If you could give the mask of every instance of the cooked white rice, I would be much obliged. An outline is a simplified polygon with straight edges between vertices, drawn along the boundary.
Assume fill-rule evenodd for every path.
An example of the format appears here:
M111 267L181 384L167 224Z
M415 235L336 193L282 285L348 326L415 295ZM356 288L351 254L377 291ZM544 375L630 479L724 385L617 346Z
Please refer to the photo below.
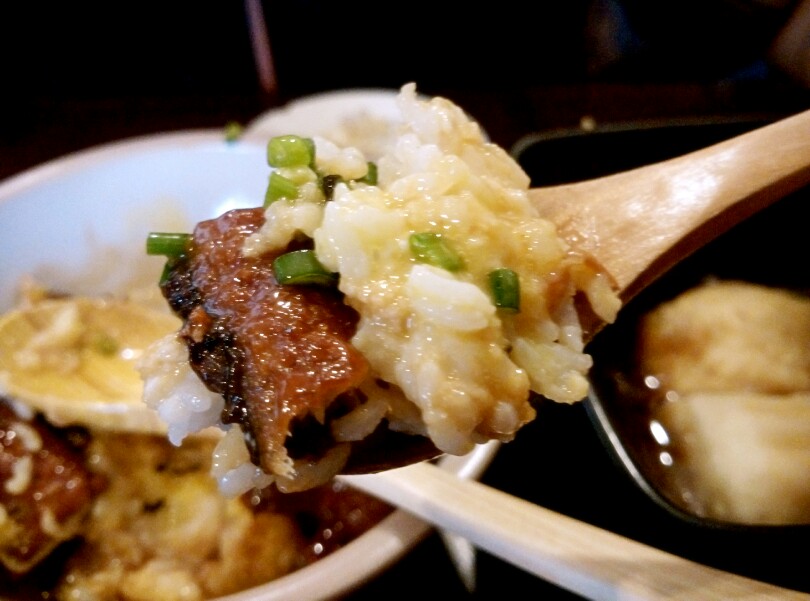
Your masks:
M299 231L314 239L317 256L327 268L340 273L339 286L348 304L357 310L361 319L352 343L368 358L373 372L364 388L371 401L332 426L339 441L363 438L382 418L388 419L393 429L426 435L444 452L460 455L489 440L509 441L536 414L529 401L531 390L557 402L579 402L587 394L590 357L583 352L582 333L572 299L579 293L586 294L599 317L612 322L620 304L607 279L567 247L553 224L540 218L528 197L529 177L503 149L486 141L479 126L446 98L419 99L413 84L403 86L398 101L404 122L396 140L378 160L378 185L340 183L328 203L313 183L294 201L277 201L267 208L265 225L245 243L245 253L256 254L286 246ZM167 341L162 348L166 361L155 361L144 371L148 381L146 399L183 433L216 422L208 408L198 409L199 402L179 400L174 385L148 385L153 380L187 381L181 374L187 367L177 342ZM464 269L453 272L417 262L408 247L410 234L434 231L450 242L464 260ZM367 158L357 148L340 148L326 139L315 138L319 171L344 175L347 180L365 175ZM521 310L514 314L495 308L489 289L488 273L505 266L520 277Z

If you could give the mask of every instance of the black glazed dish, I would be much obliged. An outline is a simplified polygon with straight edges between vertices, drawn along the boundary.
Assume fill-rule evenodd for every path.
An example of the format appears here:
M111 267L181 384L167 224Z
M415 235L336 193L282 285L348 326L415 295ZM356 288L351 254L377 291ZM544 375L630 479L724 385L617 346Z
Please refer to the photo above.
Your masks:
M681 499L692 492L679 481L677 460L674 468L663 465L659 458L664 449L650 431L649 404L631 396L641 388L627 386L628 379L634 377L635 349L639 317L663 302L711 278L742 281L810 293L810 275L798 264L806 254L806 235L810 204L810 189L804 189L788 197L731 230L678 265L631 301L622 309L616 322L598 334L588 348L595 361L591 372L592 392L584 402L585 410L612 458L658 506L678 520L690 523L700 529L748 530L754 529L764 532L789 529L807 531L808 524L770 525L744 525L701 516ZM737 135L773 120L758 117L735 119L613 125L606 128L549 132L525 137L513 148L513 154L530 176L534 187L581 181L675 157Z
M594 419L592 398L584 402L569 406L545 401L537 406L538 416L515 441L503 446L481 481L535 503L674 554L717 568L810 594L810 577L803 554L794 551L807 545L808 526L768 527L739 527L696 520L640 486ZM512 149L512 154L532 179L532 186L547 186L586 180L677 156L734 136L787 115L764 116L614 124L588 131L578 129L541 132L524 136ZM802 207L810 198L810 188L783 200L757 218L774 221L768 226L778 243L768 254L779 259L784 269L773 270L765 254L756 253L756 248L743 248L737 265L749 264L750 274L768 282L781 275L786 283L801 274L808 209ZM617 323L602 331L588 348L600 362L603 352L619 334L629 313L674 293L678 285L685 286L685 274L670 279L662 279L625 307ZM485 555L479 557L479 581L481 590L508 577L517 580L523 575ZM680 269L704 263L713 251L708 247L684 263ZM742 236L746 228L754 227L754 220L724 236ZM723 264L721 248L712 260ZM726 258L725 270L734 264Z
M577 128L553 130L529 134L519 139L510 151L531 178L534 187L571 183L595 178L676 157L749 131L777 119L781 116L753 116L626 122Z

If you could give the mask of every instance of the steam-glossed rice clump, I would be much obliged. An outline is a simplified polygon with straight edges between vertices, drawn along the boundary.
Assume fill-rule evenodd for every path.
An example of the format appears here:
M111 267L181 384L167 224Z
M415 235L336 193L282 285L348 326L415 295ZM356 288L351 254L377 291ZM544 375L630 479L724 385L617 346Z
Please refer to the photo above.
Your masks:
M146 399L168 423L173 442L204 427L219 424L228 429L215 454L215 470L223 490L231 494L275 482L282 490L303 489L326 480L342 469L356 444L381 428L429 438L441 452L460 455L489 440L508 441L536 415L529 400L534 393L559 402L576 402L585 397L591 358L583 352L583 336L573 299L584 295L600 318L612 322L619 304L608 279L589 259L571 251L551 223L540 218L528 198L529 178L501 147L486 142L478 125L454 104L444 98L418 99L413 83L403 87L398 100L404 121L399 136L371 168L359 149L338 147L325 138L315 138L315 164L277 167L271 177L266 208L237 211L198 225L187 253L170 261L164 294L185 323L182 330L156 344L142 365ZM317 283L287 284L275 258L316 259Z

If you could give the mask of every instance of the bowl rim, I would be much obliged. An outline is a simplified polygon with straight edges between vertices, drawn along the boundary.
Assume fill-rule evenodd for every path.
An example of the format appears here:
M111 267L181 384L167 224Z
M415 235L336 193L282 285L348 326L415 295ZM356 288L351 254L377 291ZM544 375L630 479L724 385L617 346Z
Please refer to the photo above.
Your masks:
M238 139L233 142L226 140L224 130L220 128L198 128L139 135L106 142L70 152L51 159L12 175L0 181L0 202L6 201L27 190L46 183L51 180L69 175L108 162L142 152L183 148L199 150L199 146L219 143L237 148L241 145L259 146L255 139Z

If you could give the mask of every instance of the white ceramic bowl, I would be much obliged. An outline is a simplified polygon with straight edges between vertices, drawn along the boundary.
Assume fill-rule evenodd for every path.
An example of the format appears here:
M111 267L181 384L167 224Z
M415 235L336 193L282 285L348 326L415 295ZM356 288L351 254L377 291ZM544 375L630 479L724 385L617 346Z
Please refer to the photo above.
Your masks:
M149 231L189 231L193 224L236 207L256 206L263 201L269 169L266 163L264 143L257 141L226 142L223 132L206 130L165 134L127 140L83 151L48 163L0 183L0 222L4 231L0 239L0 312L12 308L20 279L31 274L40 282L68 293L95 295L120 292L135 285L156 285L164 260L145 254L145 241ZM343 548L305 568L260 587L227 597L231 601L260 601L333 597L350 591L398 560L430 531L429 526L401 511L396 511L383 522ZM441 465L465 478L478 478L497 448L490 444L481 447L468 456L444 458Z
M399 90L393 89L347 89L326 92L299 98L282 107L269 110L258 116L248 124L246 133L250 137L268 137L290 133L308 136L319 135L341 129L347 121L359 117L393 123L397 123L401 119L396 101Z

